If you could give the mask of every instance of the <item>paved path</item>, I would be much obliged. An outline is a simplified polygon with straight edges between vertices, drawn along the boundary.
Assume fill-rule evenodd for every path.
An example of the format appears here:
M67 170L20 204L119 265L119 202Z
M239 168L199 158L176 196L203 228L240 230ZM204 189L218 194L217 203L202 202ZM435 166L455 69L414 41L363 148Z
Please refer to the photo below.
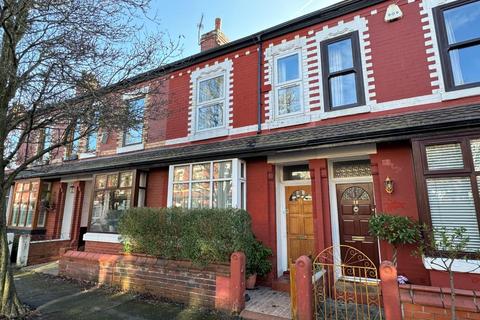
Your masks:
M79 282L69 281L56 277L31 271L23 271L15 276L15 283L20 297L23 302L36 310L31 319L39 319L66 320L77 319L81 320L110 319L158 319L201 320L232 319L227 316L206 311L191 309L180 305L163 302L141 300L131 294L114 292Z

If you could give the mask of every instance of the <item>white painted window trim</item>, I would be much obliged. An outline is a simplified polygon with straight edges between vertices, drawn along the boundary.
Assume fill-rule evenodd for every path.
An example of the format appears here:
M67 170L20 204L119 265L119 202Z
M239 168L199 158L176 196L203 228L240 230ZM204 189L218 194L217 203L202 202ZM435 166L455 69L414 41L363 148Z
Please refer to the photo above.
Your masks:
M96 156L96 153L94 152L82 152L84 153L79 153L78 156L79 159L85 159L92 158Z
M266 111L269 118L262 126L265 129L269 129L289 126L307 123L311 121L311 117L308 102L309 93L307 65L304 63L307 56L307 52L306 37L298 37L292 40L283 42L277 45L271 45L265 51L265 58L269 72L267 78L264 82L272 85L272 90L268 93L268 97L266 103ZM282 115L279 114L278 107L278 90L295 84L300 84L300 97L301 111ZM277 60L293 55L298 53L299 63L299 79L293 80L283 83L278 83L278 71Z
M366 105L332 111L326 111L324 103L323 76L322 63L319 62L318 71L319 69L319 85L322 99L321 103L322 107L320 113L320 119L325 119L363 113L372 112L372 106L376 104L376 100L372 99L374 95L369 94L369 89L375 87L371 80L369 84L369 74L367 70L367 66L371 66L371 61L367 62L367 54L365 48L369 42L368 38L363 34L368 31L367 22L365 18L356 15L352 21L341 23L336 26L329 28L328 27L316 33L316 40L319 45L318 51L319 61L321 61L322 54L320 44L324 41L336 38L340 36L354 32L358 32L361 64L365 102Z
M432 49L427 49L427 53L433 53L433 62L435 63L429 65L430 70L435 70L430 73L430 77L437 76L438 78L438 83L433 79L432 84L438 84L439 89L433 90L432 94L439 93L441 101L445 101L468 97L480 95L480 86L478 87L449 91L447 92L445 88L445 81L443 75L443 66L441 63L439 43L437 37L435 21L433 13L433 9L439 6L454 2L459 0L421 0L420 5L422 15L426 15L426 18L422 18L428 22L428 26L424 26L426 40L424 45L428 46L432 45Z
M238 158L233 159L223 159L208 161L189 163L177 164L169 166L168 184L167 199L167 207L172 207L173 199L173 191L174 167L183 166L189 166L190 173L188 182L189 186L189 190L191 190L192 180L192 166L197 164L201 164L210 163L210 178L204 182L210 182L210 208L212 204L213 181L225 181L232 180L232 208L241 208L240 202L241 196L241 189L240 191L241 182L245 182L245 208L247 203L246 198L246 163ZM232 161L232 177L223 179L213 179L213 162L221 162L224 161ZM245 167L245 178L241 178L240 173L241 167L241 163L244 163ZM190 207L191 203L191 192L189 192L188 206Z
M83 240L86 241L104 242L111 243L121 243L121 235L118 234L100 233L89 232L83 235Z
M207 66L201 69L199 68L191 73L191 107L189 111L189 116L190 130L188 140L192 141L200 140L229 135L231 127L230 122L230 115L231 107L230 95L233 88L231 73L233 69L233 61L228 59L223 62ZM198 114L198 108L204 105L216 103L220 102L223 103L223 125L218 127L200 130L197 130ZM210 101L207 103L198 104L199 84L202 81L214 78L219 76L224 76L224 97Z
M134 144L122 147L118 147L116 150L117 154L130 152L142 150L144 149L144 144L142 143L138 144Z
M480 274L480 268L477 267L480 266L480 260L467 260L455 259L453 262L452 269L454 272L469 273L476 274ZM428 257L422 257L423 263L426 269L431 270L441 271L445 271L445 270L431 263L436 259L440 258ZM447 260L448 264L451 260ZM478 268L475 270L473 269Z

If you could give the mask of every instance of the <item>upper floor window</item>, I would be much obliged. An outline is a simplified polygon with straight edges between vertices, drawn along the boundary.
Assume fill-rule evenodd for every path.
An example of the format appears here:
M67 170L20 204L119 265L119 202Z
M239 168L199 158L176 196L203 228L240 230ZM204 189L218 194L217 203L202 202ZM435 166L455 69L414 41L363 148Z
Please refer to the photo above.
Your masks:
M52 129L49 127L45 127L41 133L39 147L36 153L40 153L48 149L52 146ZM41 160L46 162L50 160L50 158L51 152L48 152L43 155Z
M95 152L97 148L97 138L98 134L97 131L92 131L87 135L85 143L85 151L88 153Z
M327 40L321 43L322 66L323 88L325 100L325 110L330 111L363 105L365 102L360 54L359 39L358 32L354 32L337 38Z
M170 171L169 197L168 200L169 206L188 208L225 208L232 207L245 208L246 180L245 163L236 159L232 160L224 160L171 166Z
M302 112L301 93L301 83L300 60L300 53L296 53L276 59L276 70L277 74L276 85L276 92L277 108L276 112L278 116L282 116Z
M140 97L142 98L137 98L129 100L128 104L131 109L132 116L139 119L139 123L125 131L124 135L123 144L124 146L128 146L143 143L143 138L144 124L142 120L140 120L144 118L145 104L145 97Z
M225 118L224 120L225 108L225 75L221 75L209 79L201 80L198 83L196 122L196 130L199 131L218 128L224 126Z
M434 9L435 22L437 26L437 30L440 52L443 68L446 89L450 90L468 88L480 85L480 29L479 25L480 17L480 0L457 1Z

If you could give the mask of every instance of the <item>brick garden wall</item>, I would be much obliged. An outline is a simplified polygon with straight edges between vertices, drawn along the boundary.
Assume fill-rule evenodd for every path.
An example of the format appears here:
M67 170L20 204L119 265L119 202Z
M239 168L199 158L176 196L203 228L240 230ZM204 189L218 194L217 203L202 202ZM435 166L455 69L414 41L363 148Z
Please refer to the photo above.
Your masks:
M402 306L402 312L405 320L422 319L434 319L436 320L451 319L451 313L450 309L451 305L450 289L437 287L413 285L400 285L400 295ZM458 320L476 319L480 319L480 291L466 290L456 290L456 314Z
M200 268L187 261L176 261L159 259L151 257L128 255L115 255L75 251L69 251L60 259L60 275L82 280L86 280L114 286L126 291L131 291L150 294L177 302L210 308L240 312L244 305L244 267L245 259L243 253L236 253L232 255L231 265L210 265L204 268Z
M99 253L104 254L121 254L123 251L123 245L120 243L96 242L98 241L86 241L85 243L85 247L84 251L87 252Z
M44 241L34 241L30 242L28 260L28 265L44 263L52 261L59 260L62 254L66 251L70 249L70 240L48 240Z

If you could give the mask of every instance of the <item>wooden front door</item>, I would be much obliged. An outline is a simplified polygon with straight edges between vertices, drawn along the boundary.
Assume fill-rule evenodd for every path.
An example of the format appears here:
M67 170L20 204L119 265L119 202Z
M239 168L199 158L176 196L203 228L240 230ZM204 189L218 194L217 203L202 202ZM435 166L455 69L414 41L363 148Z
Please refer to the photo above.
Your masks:
M336 188L337 194L339 221L340 237L341 245L347 245L358 249L371 259L378 269L378 248L376 238L370 235L368 231L369 219L374 213L374 206L373 187L372 183L359 183L355 184L337 184Z
M314 241L313 218L313 209L312 202L311 187L307 185L302 185L298 186L291 186L285 187L287 224L287 248L289 265L295 262L297 258L303 255L314 257Z

